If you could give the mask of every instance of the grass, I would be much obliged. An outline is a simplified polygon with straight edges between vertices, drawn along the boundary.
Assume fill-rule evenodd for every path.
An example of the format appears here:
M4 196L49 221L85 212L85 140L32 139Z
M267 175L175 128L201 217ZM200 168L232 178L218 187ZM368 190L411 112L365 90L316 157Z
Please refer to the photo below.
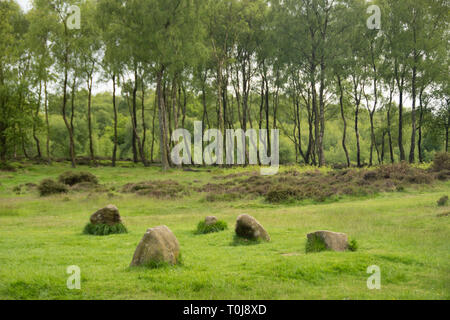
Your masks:
M420 185L413 188L407 187L401 192L378 193L372 196L350 197L344 196L333 202L304 201L285 204L270 204L261 197L228 201L204 202L205 194L193 191L195 187L215 181L218 177L253 170L244 168L228 169L216 168L209 172L185 172L174 169L163 175L157 167L145 168L124 163L120 167L80 168L72 171L88 171L96 175L106 192L74 192L42 198L35 189L25 190L19 194L13 191L14 187L31 183L37 184L44 179L57 179L60 174L69 170L69 165L59 164L52 166L19 166L16 172L0 172L0 299L389 299L450 299L450 228L448 206L439 207L435 201L450 191L450 182L437 182L432 185ZM129 267L135 249L147 229L160 225L167 225L179 239L184 264L154 269ZM237 217L244 213L254 216L270 234L272 241L253 244L234 238L234 228L220 232L197 236L191 233L199 221L210 215L218 216L229 225L234 225ZM111 235L107 237L88 237L80 232L92 213L110 203L118 207L128 233ZM305 254L306 234L323 229L347 233L351 239L358 239L358 251L340 253L327 251L313 254ZM193 192L182 197L162 198L119 192L125 184L150 180L166 181L172 179ZM68 290L66 268L75 264L81 268L81 290ZM366 271L371 264L381 267L381 290L368 290L366 284L369 275ZM297 168L300 172L308 168Z
M125 226L121 223L116 224L112 226L105 224L96 224L88 223L85 227L82 234L91 235L104 236L114 234L120 234L127 233L127 230Z
M328 250L325 243L320 237L316 235L312 235L310 239L307 242L305 248L305 252L308 253L314 253L326 251Z
M205 221L200 221L197 226L196 234L205 234L223 231L229 228L226 222L220 220L215 223L211 225L207 225Z

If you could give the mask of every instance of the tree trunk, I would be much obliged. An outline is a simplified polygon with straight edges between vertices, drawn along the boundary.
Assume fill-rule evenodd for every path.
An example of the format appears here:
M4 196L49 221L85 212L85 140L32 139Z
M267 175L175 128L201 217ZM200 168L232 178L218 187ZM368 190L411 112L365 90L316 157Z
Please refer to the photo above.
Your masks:
M166 171L169 169L169 165L167 145L167 138L166 115L165 104L162 89L162 84L165 68L166 67L162 66L157 75L157 88L158 104L159 116L160 138L160 144L161 162L163 170Z
M449 135L450 119L450 112L448 111L447 110L447 114L446 131L446 136L445 147L445 151L448 152L449 142Z
M349 155L346 144L347 124L345 116L344 107L344 94L342 86L341 77L338 75L337 77L339 89L340 97L339 99L340 103L341 115L343 122L343 131L342 146L346 156L347 166L348 168L351 165Z
M91 102L92 104L92 95L93 77L92 73L88 75L87 80L88 92L88 122L89 140L90 160L93 165L96 165L96 163L93 144L92 129Z
M412 165L415 161L415 157L416 137L416 80L417 68L415 64L413 68L412 83L412 111L411 115L412 127L411 142L409 158L409 161ZM415 55L416 57L416 53L414 53Z
M361 100L361 87L359 93L358 90L358 84L359 80L355 77L353 77L353 87L354 93L355 107L355 115L354 120L355 124L354 128L355 128L356 143L357 147L357 164L358 168L362 168L361 157L360 141L359 124L359 115Z
M68 74L68 53L66 48L65 59L64 74L63 95L63 99L62 114L64 122L68 131L69 137L69 150L72 167L73 168L77 167L76 166L74 150L73 141L73 136L72 127L70 123L68 121L66 113L67 100L67 96ZM74 92L72 92L72 100L73 102ZM73 106L72 108L72 117L73 115ZM75 80L75 76L74 74L74 78Z
M131 119L132 123L132 128L136 128L137 126L137 109L136 102L137 96L136 98L137 92L137 67L135 64L134 71L134 85L132 93L132 115ZM137 146L136 145L137 139L136 134L136 130L133 129L132 134L132 144L133 158L133 162L136 163L138 162Z
M405 161L406 157L404 148L403 143L403 101L404 79L404 71L400 76L399 73L398 66L396 61L395 71L395 75L397 84L399 91L399 123L398 142L400 154L400 161Z
M47 84L47 80L44 80L44 90L45 98L44 102L45 108L45 117L47 133L46 142L47 156L47 160L50 165L51 163L50 143L50 127L49 122L48 105L48 101Z
M422 145L423 127L424 112L423 101L423 95L424 89L422 86L419 96L419 115L418 134L418 144L419 162L422 163L424 162L424 157Z
M147 130L145 120L145 84L143 78L142 80L142 88L141 107L142 126L143 130L142 141L142 147L144 153L145 151L146 133Z
M117 128L118 124L118 119L116 101L116 76L114 73L112 77L113 85L113 103L114 123L114 143L112 157L112 166L115 167L116 165L117 156L118 136Z
M393 164L395 163L393 147L392 135L391 126L391 111L393 98L394 84L392 84L392 86L390 88L390 94L389 103L387 111L387 130L389 146L390 156L391 163Z
M137 120L138 119L134 118L135 114L134 105L130 107L129 101L128 94L127 97L127 101L131 118L132 128L133 131L136 139L137 146L141 160L144 166L147 167L148 163L146 159L142 142L138 134L137 127ZM133 97L133 105L135 102L135 97Z
M76 77L74 74L74 79L72 84L71 99L71 107L70 128L70 148L71 158L73 159L72 162L75 162L75 156L76 158L75 151L74 128L75 105L75 91L76 81Z
M155 133L155 125L156 113L158 101L158 96L155 92L154 109L153 109L152 128L152 133L151 152L151 163L155 162L154 161L154 151Z
M42 157L40 145L40 142L36 134L36 130L37 122L39 118L39 112L41 107L42 91L42 80L40 80L39 83L39 87L38 102L37 106L33 123L33 137L36 143L37 155L37 156L40 160Z

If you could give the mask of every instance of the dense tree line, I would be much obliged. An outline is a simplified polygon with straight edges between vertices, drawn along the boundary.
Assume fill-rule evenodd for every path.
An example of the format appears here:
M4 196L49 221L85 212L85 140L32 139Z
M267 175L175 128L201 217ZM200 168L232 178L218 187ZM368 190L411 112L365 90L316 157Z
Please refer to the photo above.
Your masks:
M166 170L170 165L171 134L178 128L193 129L193 121L202 121L204 129L279 129L281 133L281 160L323 166L330 163L363 166L396 161L425 162L438 150L448 150L448 133L450 118L448 71L449 5L445 0L381 0L368 3L362 0L90 0L79 1L59 0L34 0L32 9L25 13L14 0L0 1L0 158L4 161L21 157L41 159L50 162L55 158L69 158L75 167L78 156L87 156L93 165L101 157L110 157L114 166L118 159L130 158L145 165L158 161ZM381 8L381 24L370 29L368 7L374 4ZM71 27L77 14L72 5L78 6L81 17L79 28ZM109 92L94 95L94 88L109 85Z

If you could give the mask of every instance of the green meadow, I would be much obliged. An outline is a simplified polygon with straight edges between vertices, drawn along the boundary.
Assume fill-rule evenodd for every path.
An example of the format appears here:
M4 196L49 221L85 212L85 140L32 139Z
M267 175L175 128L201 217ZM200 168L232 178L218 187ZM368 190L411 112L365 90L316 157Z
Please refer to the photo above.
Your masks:
M121 163L119 167L78 168L74 171L87 171L96 175L104 190L100 192L84 191L41 197L36 189L24 184L37 184L44 179L54 179L71 168L64 164L23 166L15 172L0 172L0 299L258 299L450 299L450 207L436 205L439 198L450 193L450 182L436 182L431 185L408 187L401 191L379 193L369 196L345 196L325 202L303 201L275 204L268 203L261 197L209 202L196 187L216 181L222 176L249 171L244 168L229 169L213 168L190 172L175 168L164 174L158 167L145 168ZM129 267L135 249L148 227L167 225L179 239L183 263L173 267L167 266L154 269ZM356 252L335 252L305 253L306 234L318 230L328 230L346 233L359 244ZM125 234L102 236L83 235L82 231L92 213L109 204L116 205L129 232ZM159 198L120 192L124 184L148 180L175 180L189 191L176 198ZM236 217L244 213L254 216L268 231L272 239L269 243L246 244L233 241ZM204 235L195 234L197 224L210 214L228 223L228 230ZM67 266L78 265L81 270L81 290L69 290L66 284L68 277ZM369 290L367 267L378 265L381 271L381 290ZM297 167L300 172L309 169Z

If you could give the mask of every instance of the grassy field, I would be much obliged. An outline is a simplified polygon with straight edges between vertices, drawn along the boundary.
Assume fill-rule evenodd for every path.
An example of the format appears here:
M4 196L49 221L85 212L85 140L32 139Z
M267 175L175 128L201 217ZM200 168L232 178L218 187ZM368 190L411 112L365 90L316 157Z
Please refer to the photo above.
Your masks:
M308 202L272 205L261 199L207 202L204 194L192 191L195 186L216 180L218 176L242 171L245 169L214 169L210 172L186 172L175 169L163 175L159 168L114 168L108 167L75 169L94 173L109 191L101 193L82 192L41 198L35 189L18 193L16 186L28 183L37 183L46 178L56 178L70 167L60 164L49 166L30 165L13 172L0 172L0 299L450 299L450 238L449 207L438 207L436 203L439 198L450 193L450 183L438 182L432 185L406 189L402 192L381 193L371 197L344 197L338 201L321 203ZM182 265L157 269L129 268L134 251L147 228L166 224L174 233L180 242L183 261ZM172 179L185 185L193 192L181 198L164 200L118 192L125 183L157 179L163 180ZM358 251L341 253L328 252L305 254L306 234L317 230L329 230L346 233L360 245ZM82 231L92 213L109 204L117 205L129 233L100 237L83 235ZM234 224L237 216L244 213L255 216L271 235L272 242L254 245L237 245L233 242ZM228 231L205 235L193 234L198 223L208 215L214 215L228 223ZM69 290L66 286L67 277L66 268L72 265L80 266L82 275L81 290ZM381 290L368 290L366 283L369 276L366 271L371 264L381 267Z

